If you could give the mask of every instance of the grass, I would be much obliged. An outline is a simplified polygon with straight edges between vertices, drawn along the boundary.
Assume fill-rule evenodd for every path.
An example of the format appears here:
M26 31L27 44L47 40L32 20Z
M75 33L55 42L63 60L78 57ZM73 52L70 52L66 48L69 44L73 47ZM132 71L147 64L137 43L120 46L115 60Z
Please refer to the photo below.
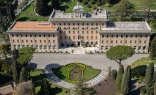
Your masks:
M62 2L60 8L58 8L66 13L73 13L73 9L75 5L76 6L77 5L77 1L75 0L71 1L66 2L68 1L66 1ZM84 7L84 12L89 12L93 9L92 8L88 8L87 5L82 4L84 3L78 3Z
M36 95L40 90L40 86L41 82L45 77L46 79L46 77L41 69L36 69L31 72L30 73L30 77L31 77L34 84L35 90ZM67 90L69 93L68 89L62 88L58 86L51 82L50 81L52 92L53 92L52 95L68 95L68 93L66 93Z
M59 68L52 69L52 70L56 76L65 81L73 83L77 83L77 81L73 81L69 79L69 74L68 76L69 73L67 65L63 66ZM83 74L85 75L83 75L84 81L87 81L93 78L98 74L99 74L100 70L94 69L92 67L86 66L86 67Z
M37 15L34 11L35 6L35 2L32 2L31 4L18 15L16 19L18 21L29 21L33 20L42 21L48 21L50 15L52 11L52 10L51 6L49 1L48 5L48 10L47 8L48 12L47 16L41 16Z
M156 60L152 60L148 57L144 57L142 58L137 60L131 64L132 69L133 68L141 65L146 65L151 63L155 63L156 65Z

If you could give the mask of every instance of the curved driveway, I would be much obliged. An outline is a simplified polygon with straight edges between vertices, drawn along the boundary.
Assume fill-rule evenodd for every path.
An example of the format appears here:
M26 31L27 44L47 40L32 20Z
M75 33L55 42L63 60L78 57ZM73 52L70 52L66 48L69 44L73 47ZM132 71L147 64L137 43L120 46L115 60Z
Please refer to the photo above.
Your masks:
M112 69L118 69L118 65L115 61L111 60L108 59L105 54L61 54L45 53L35 53L33 59L31 61L32 67L34 68L38 67L36 68L41 68L43 69L50 64L63 65L65 65L69 63L76 62L84 63L85 64L93 67L94 68L104 70L108 70L108 67L112 67ZM140 59L142 57L147 57L150 55L148 54L134 54L133 56L123 61L122 60L122 64L124 64L124 66L130 65L130 64L138 59Z

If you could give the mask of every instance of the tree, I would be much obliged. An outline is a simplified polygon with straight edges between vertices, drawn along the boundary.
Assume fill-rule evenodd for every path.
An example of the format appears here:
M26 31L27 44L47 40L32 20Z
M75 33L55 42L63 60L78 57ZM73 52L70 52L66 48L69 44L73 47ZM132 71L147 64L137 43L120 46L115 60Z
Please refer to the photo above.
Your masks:
M150 57L153 61L154 60L156 59L156 43L155 45L156 41L156 37L155 36L151 43L150 52Z
M9 20L10 21L14 21L15 17L14 9L12 4L10 2L9 4L7 0L7 12Z
M120 65L121 65L121 61L126 59L130 57L134 54L134 49L129 46L119 45L117 46L115 46L109 49L106 53L107 58L111 59L109 60L114 60L115 61Z
M11 48L10 49L10 44L4 44L0 46L0 50L4 56L6 60L7 57L7 54L10 52Z
M21 70L20 74L19 83L26 82L27 82L28 78L28 72L24 66Z
M17 66L17 62L15 60L12 65L12 69L13 75L12 74L13 78L13 79L16 85L17 85L19 81L18 82L18 77Z
M116 13L119 20L123 20L123 21L127 19L131 18L131 17L134 12L134 7L132 3L127 0L121 0L120 3L117 4L115 12Z
M151 12L152 9L155 5L156 1L154 0L142 0L141 4L143 8L146 13L147 19L148 22L151 14Z
M88 2L87 0L83 0L82 2L85 6Z
M117 76L117 71L116 70L112 70L111 75L112 79L115 80Z
M16 89L15 95L33 95L33 86L32 81L27 81L29 82L23 82L18 85ZM47 94L42 94L45 95Z
M101 0L97 0L96 4L99 6L101 5Z
M20 56L17 58L17 60L20 64L27 65L31 60L33 56L34 51L35 53L35 48L29 47L23 47L25 48L20 48L19 51L18 51Z
M39 95L51 95L51 87L49 83L46 79L43 79L41 83L41 87L40 90Z
M145 84L147 93L150 93L150 89L154 83L153 84L154 72L154 64L153 63L149 64L149 65L146 71L145 78Z
M123 76L123 78L121 86L121 93L124 95L128 95L130 93L131 89L131 67L129 66L127 66L126 71Z
M52 6L55 10L56 9L58 8L60 4L60 0L51 0L52 4Z
M156 83L155 81L154 88L154 95L156 95Z
M119 91L121 89L122 77L124 73L124 69L123 65L120 65L119 68L117 75L116 82L116 87Z
M12 56L13 60L15 60L19 57L19 53L17 49L13 49L15 50L12 50Z
M46 0L36 0L36 9L35 9L38 14L42 16L43 16L47 15L47 11L48 13L47 8L47 4Z

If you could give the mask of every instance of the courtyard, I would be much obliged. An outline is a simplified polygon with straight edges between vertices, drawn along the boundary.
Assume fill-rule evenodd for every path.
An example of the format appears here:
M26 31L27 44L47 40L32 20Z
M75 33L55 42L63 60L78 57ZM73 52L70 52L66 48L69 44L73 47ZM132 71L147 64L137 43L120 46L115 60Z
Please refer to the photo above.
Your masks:
M115 61L111 60L108 59L105 54L66 54L44 53L36 53L32 56L34 56L30 63L31 63L32 67L35 68L39 68L44 69L47 65L51 64L64 65L71 63L77 62L82 63L88 66L91 66L96 69L107 70L110 66L113 70L114 69L118 70L118 65ZM133 56L123 61L122 62L122 63L125 67L132 64L135 61L143 57L147 57L150 55L146 54L134 54Z

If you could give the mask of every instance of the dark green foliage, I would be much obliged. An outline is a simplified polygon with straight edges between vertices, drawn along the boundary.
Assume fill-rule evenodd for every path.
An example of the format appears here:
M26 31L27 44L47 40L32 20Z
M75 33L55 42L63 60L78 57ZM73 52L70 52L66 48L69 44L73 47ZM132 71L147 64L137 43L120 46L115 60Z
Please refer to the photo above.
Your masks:
M36 9L35 9L38 14L42 16L43 16L47 15L48 11L47 8L47 4L46 0L36 0Z
M147 67L145 78L145 82L146 86L150 87L150 85L151 87L153 83L154 71L154 63L150 63L152 64L149 64L148 69Z
M7 12L9 20L10 21L12 21L13 22L15 18L15 15L13 5L11 3L7 3Z
M91 4L89 2L87 5L88 8L91 8Z
M41 87L40 90L39 95L51 95L51 87L49 83L46 79L43 79L41 83Z
M120 3L117 4L116 9L115 11L117 11L114 13L118 14L115 16L117 16L119 20L123 20L123 21L131 18L134 12L134 8L135 9L132 3L127 0L121 0Z
M146 87L144 86L140 88L140 94L143 95L146 93Z
M23 47L25 48L20 48L19 51L19 55L20 55L17 60L20 64L26 64L32 59L34 51L35 51L35 49L31 47Z
M150 50L150 57L153 61L154 60L156 59L156 43L155 45L156 41L156 37L155 36L151 43Z
M21 70L20 74L19 83L26 82L28 81L28 72L24 66Z
M83 3L85 5L89 2L87 0L83 0L82 4Z
M91 4L95 4L96 2L96 0L91 0L90 2Z
M124 66L123 65L119 65L118 75L124 74Z
M115 61L120 65L121 65L121 61L126 59L130 57L135 53L134 49L130 46L118 45L119 46L115 46L109 49L106 53L107 58L111 59L109 60L114 60Z
M151 87L152 87L154 83L153 84L154 72L154 64L152 63L150 64L149 65L146 71L145 80L145 84L147 93L151 93Z
M116 83L116 87L119 91L121 89L122 77L124 73L124 69L123 65L119 65L119 69L117 74Z
M132 70L131 74L134 79L134 77L139 78L141 76L145 76L145 74L147 67L146 65L141 65L139 66L138 66L132 69Z
M58 8L60 4L60 0L51 0L52 4L52 6L55 10L56 9Z
M125 95L128 95L130 93L131 89L131 67L129 66L127 66L125 73L124 73L122 82L121 87L121 93Z
M155 81L154 88L154 95L156 95L156 83Z
M15 60L12 65L12 69L13 75L12 74L13 78L13 79L16 85L17 85L19 81L18 78L19 76L17 70L17 62Z
M101 5L101 0L97 0L96 4L99 6Z
M18 50L16 49L15 48L12 52L12 56L13 60L16 60L19 56Z
M112 79L115 80L117 76L117 71L116 70L112 70L111 75Z

